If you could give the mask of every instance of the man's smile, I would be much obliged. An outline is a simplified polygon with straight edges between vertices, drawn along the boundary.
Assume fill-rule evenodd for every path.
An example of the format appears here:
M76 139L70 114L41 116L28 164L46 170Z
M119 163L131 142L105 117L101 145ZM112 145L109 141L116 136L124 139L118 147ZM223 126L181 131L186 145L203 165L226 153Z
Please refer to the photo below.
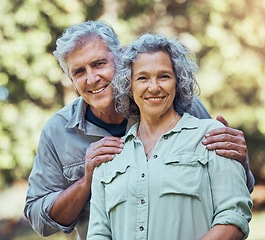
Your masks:
M96 94L100 93L106 89L109 85L109 84L96 90L90 91L92 94Z

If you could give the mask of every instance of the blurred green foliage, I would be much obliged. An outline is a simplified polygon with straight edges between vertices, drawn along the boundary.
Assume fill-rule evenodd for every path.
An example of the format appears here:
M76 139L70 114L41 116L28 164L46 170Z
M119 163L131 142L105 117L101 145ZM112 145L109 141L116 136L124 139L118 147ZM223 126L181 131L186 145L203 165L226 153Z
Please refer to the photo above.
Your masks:
M0 149L0 186L10 183L19 178L27 178L33 162L41 129L48 117L76 96L73 92L70 82L62 72L52 54L55 47L55 42L64 29L70 25L90 19L102 19L108 21L115 29L124 45L135 39L137 35L147 31L164 34L169 37L178 36L196 55L200 66L200 70L197 76L201 87L201 98L213 116L220 114L226 117L232 127L243 129L247 140L252 169L258 182L265 182L265 40L265 28L261 26L265 21L265 2L258 0L247 1L241 0L173 0L130 0L126 1L110 0L73 0L69 1L57 0L52 1L32 0L1 0L0 17Z

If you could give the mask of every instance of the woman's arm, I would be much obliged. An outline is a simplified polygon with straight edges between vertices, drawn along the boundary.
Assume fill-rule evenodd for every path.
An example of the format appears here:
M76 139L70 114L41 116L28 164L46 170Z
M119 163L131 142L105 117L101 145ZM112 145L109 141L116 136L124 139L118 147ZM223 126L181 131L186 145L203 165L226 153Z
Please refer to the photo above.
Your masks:
M243 167L239 162L226 158L221 157L217 155L214 151L209 151L208 171L210 179L210 185L212 194L212 198L214 210L214 217L212 223L212 228L207 234L212 234L225 233L226 235L230 232L222 229L222 228L229 226L232 235L234 227L238 227L243 234L243 237L247 237L249 232L249 226L248 222L251 220L252 214L252 207L253 205L251 197L246 185L246 176L245 171ZM221 234L222 239L226 239L222 236ZM219 123L215 126L218 127Z
M248 156L247 151L247 146L243 132L237 129L231 128L225 118L221 116L217 116L217 120L223 123L226 127L221 127L212 131L208 132L203 140L203 144L210 150L215 150L220 156L236 160L240 162L244 167L247 177L247 185L250 193L253 191L254 187L255 180L252 173L250 169L250 165ZM200 119L210 119L211 117L209 113L203 104L197 96L194 97L191 107L187 111L192 115Z
M244 235L240 229L237 226L233 225L216 225L207 232L207 234L202 237L201 240L241 240L243 239Z

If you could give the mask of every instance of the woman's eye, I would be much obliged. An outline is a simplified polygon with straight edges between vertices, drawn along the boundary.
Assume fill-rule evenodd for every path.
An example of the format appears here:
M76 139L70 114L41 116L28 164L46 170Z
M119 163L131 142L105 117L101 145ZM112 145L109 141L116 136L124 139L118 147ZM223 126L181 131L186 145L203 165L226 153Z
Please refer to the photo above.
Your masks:
M144 76L141 76L136 79L139 81L148 79Z
M170 78L170 76L166 74L165 75L161 75L161 78L164 78L162 79L166 78Z

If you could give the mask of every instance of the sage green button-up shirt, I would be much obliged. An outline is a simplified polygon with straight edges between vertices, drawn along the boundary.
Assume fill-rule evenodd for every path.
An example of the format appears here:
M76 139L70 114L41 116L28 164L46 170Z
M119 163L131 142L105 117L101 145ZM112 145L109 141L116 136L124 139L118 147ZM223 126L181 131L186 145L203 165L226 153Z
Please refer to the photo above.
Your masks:
M248 223L251 218L252 200L246 185L246 176L242 165L236 161L220 157L213 151L208 151L201 143L203 136L210 130L221 127L220 123L214 120L201 120L185 114L172 130L161 136L152 152L152 156L147 162L143 146L137 135L137 124L131 129L125 137L125 148L113 161L103 164L96 169L93 177L90 219L87 240L102 240L106 239L121 240L133 240L137 239L146 240L194 240L199 239L208 232L211 227L217 224L232 224L238 226L247 238L249 231Z

